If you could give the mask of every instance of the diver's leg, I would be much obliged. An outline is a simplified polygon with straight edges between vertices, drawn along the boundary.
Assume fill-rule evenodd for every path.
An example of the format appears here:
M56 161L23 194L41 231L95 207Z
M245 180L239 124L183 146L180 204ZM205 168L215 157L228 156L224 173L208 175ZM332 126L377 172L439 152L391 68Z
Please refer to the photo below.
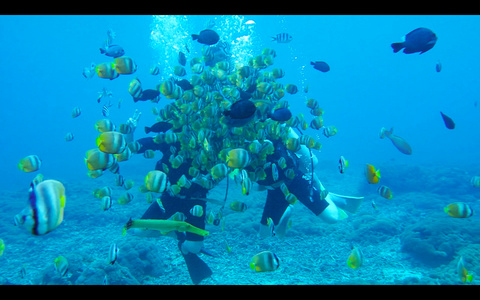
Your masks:
M259 236L263 238L269 237L271 234L267 225L267 219L270 217L275 225L279 224L279 223L283 216L289 206L289 204L285 199L283 192L278 188L272 190L268 190L267 194L267 198L265 204L262 216L260 223ZM291 208L288 212L289 217L291 213ZM280 235L284 235L284 232L281 232ZM288 221L284 217L284 221L286 222ZM278 231L281 228L277 228Z
M194 284L199 284L204 279L210 277L213 273L209 267L197 254L201 252L210 254L203 249L204 243L204 237L199 235L188 232L184 233L178 233L179 239L179 248L185 260L191 279ZM185 214L186 217L185 222L202 229L205 229L206 202L205 201L189 199L179 199L175 199L177 204L177 209ZM191 208L196 205L202 206L204 212L200 217L195 216L190 213Z
M297 197L297 199L316 215L320 217L324 221L328 223L334 223L341 219L340 213L335 204L327 198L322 199L321 195L325 193L320 193L320 189L318 188L318 184L311 184L311 181L306 179L306 176L302 176L299 172L288 186L289 191Z

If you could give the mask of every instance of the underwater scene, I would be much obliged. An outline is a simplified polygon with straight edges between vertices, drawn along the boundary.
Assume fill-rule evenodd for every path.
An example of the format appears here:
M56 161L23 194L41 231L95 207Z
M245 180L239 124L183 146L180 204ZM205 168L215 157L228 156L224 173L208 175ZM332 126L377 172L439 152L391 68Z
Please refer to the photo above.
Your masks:
M480 148L480 63L479 48L480 16L463 15L1 15L0 22L2 96L0 113L3 141L0 178L0 285L477 285L480 281L480 222L478 218L480 191L480 166L476 159Z

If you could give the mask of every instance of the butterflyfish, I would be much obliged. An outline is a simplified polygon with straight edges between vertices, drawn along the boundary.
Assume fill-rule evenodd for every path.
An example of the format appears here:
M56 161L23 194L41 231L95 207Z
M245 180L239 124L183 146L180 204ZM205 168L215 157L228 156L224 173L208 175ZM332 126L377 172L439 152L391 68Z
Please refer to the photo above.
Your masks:
M458 275L460 279L463 283L470 282L473 280L473 275L469 274L469 273L465 267L465 264L462 255L457 263L456 270Z
M122 153L127 145L127 143L122 133L114 131L108 131L100 134L97 138L96 143L100 151L111 154L117 154Z
M377 190L378 193L383 197L387 199L391 199L393 198L393 194L390 188L384 185L381 185Z
M66 201L65 189L62 183L55 180L45 180L36 185L32 183L29 190L29 205L25 211L25 213L22 217L24 227L31 233L35 235L43 235L54 230L62 223L64 214L64 209Z
M155 171L151 171L146 175L145 180L145 185L148 191L154 192L161 193L165 191L167 187L167 180L168 180L167 176L164 172L156 170Z
M38 170L41 166L42 162L40 158L36 155L29 155L24 158L21 159L17 166L21 170L25 172L33 172Z
M444 211L450 216L456 218L468 218L472 216L473 214L473 209L467 204L463 202L456 202L448 205L444 208Z
M264 251L257 254L252 257L252 261L250 264L250 268L255 271L258 272L269 272L274 271L278 269L280 264L280 260L276 254L270 251Z
M363 264L363 260L364 260L362 251L358 248L354 246L347 260L347 265L353 269L357 269L358 268Z
M367 164L364 169L366 178L369 184L374 184L378 183L380 178L381 178L380 172L379 170L375 170L375 168L373 165Z

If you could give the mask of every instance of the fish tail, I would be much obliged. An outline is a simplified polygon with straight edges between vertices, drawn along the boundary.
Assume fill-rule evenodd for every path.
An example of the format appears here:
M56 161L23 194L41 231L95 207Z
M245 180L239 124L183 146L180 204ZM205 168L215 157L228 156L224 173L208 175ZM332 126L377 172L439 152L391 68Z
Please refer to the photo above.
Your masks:
M191 35L193 40L197 40L199 37L199 35L197 34L193 34Z
M376 170L376 176L379 178L381 178L380 170Z
M400 43L392 43L391 46L393 49L394 53L396 53L400 51L400 50L404 48L403 42L398 42Z
M150 131L151 133L151 128L146 126L145 127L145 132L147 135Z
M125 236L127 230L131 228L133 226L133 222L135 222L130 218L128 222L124 225L123 229L122 236Z
M250 264L250 268L253 270L255 270L255 263L251 262Z
M272 39L272 41L277 41L277 38L275 37L271 37Z
M466 282L471 282L473 279L473 275L467 275L466 278Z
M205 236L209 235L209 231L204 230L200 228L194 226L186 222L184 223L188 224L188 225L185 231L187 231L201 236Z

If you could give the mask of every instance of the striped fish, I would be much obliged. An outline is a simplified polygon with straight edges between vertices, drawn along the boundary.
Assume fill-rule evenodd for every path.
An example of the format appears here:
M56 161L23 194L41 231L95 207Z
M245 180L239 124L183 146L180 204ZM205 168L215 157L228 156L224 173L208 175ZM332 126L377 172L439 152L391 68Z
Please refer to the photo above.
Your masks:
M278 43L287 43L291 41L292 41L293 37L287 33L280 33L273 37L272 36L272 41L276 41Z
M102 112L103 116L108 117L110 115L109 108L110 107L113 105L109 103L107 106L107 104L103 105L102 110Z
M116 244L117 243L113 243L110 247L108 256L108 260L109 264L113 265L117 259L119 250Z
M29 211L25 218L24 225L28 231L35 235L43 235L53 230L59 226L63 220L64 209L66 200L65 189L61 182L54 180L45 180L36 185L32 183L29 190Z
M104 212L105 211L111 208L112 202L112 200L110 196L105 196L101 198L101 208Z

